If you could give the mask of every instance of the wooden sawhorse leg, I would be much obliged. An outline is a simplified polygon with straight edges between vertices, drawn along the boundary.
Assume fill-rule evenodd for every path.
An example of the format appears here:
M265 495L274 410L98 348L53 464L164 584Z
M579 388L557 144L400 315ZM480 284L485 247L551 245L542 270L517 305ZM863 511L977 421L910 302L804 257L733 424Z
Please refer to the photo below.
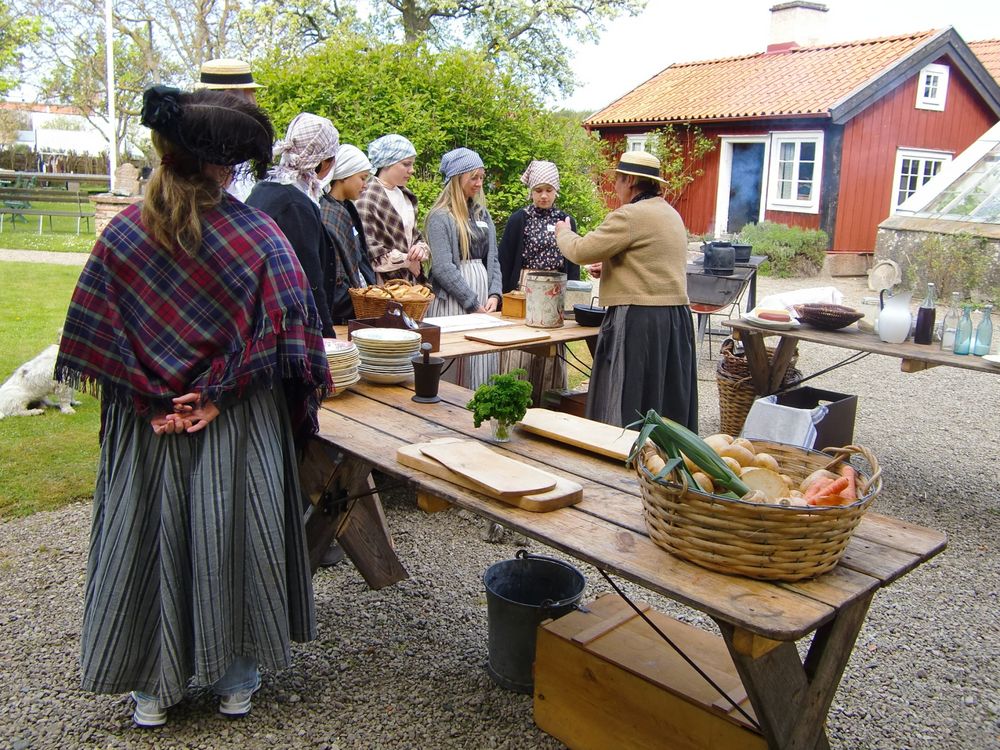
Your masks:
M371 588L379 589L410 577L396 554L383 509L371 476L371 465L341 453L321 440L313 439L308 442L300 469L300 482L309 505L305 509L305 522L311 569L315 572L323 555L335 538Z
M872 592L841 609L834 619L816 631L804 662L800 659L794 642L779 642L762 638L723 621L717 621L769 747L775 750L829 750L825 727L827 714L853 649L873 596Z

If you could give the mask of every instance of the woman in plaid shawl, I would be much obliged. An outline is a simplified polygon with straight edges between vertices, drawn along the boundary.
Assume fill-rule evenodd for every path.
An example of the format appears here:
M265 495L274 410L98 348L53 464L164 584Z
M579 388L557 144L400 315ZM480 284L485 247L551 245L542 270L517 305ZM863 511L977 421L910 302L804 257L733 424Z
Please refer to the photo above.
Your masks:
M316 637L294 439L314 432L317 403L330 385L318 315L304 273L286 239L267 216L229 196L224 189L236 166L249 161L260 178L270 157L273 131L267 118L256 106L222 91L202 90L190 94L157 86L145 93L142 117L162 162L148 184L144 203L127 207L112 219L96 243L72 297L57 361L57 377L100 395L102 412L101 445L87 575L81 656L82 688L101 693L132 692L135 724L154 727L166 722L166 709L183 698L190 681L214 688L223 714L245 715L260 684L260 669L281 669L290 663L290 641Z

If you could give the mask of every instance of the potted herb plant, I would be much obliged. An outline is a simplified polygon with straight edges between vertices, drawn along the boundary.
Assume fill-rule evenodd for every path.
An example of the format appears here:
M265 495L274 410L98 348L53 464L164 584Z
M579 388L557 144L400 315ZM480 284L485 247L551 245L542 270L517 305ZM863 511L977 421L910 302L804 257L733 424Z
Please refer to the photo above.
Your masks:
M520 377L528 375L525 369L516 369L504 374L495 374L490 377L488 382L479 386L467 406L473 413L475 426L479 428L484 420L491 420L494 440L498 442L509 442L511 427L523 418L532 401L532 384Z

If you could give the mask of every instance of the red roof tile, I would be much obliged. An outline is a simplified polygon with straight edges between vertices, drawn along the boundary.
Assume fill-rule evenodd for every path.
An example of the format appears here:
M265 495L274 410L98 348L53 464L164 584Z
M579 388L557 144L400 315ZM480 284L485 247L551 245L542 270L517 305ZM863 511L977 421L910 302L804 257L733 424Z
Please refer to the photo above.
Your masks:
M1000 39L994 39L969 42L968 45L996 81L1000 82Z
M761 53L748 56L672 65L587 119L586 124L595 126L633 122L691 121L730 118L753 118L783 116L827 115L833 105L862 86L939 33L934 30L898 36L799 48L783 52Z

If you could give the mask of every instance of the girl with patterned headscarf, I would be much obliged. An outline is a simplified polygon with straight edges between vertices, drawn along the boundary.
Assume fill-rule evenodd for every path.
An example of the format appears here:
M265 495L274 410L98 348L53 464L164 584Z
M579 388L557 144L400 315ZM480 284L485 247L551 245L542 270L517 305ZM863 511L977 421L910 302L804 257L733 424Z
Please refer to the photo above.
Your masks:
M291 120L285 138L274 144L274 156L280 161L270 171L266 180L256 185L245 203L268 213L291 243L308 278L323 324L323 336L334 337L332 308L337 274L336 255L320 214L319 199L332 178L334 165L339 145L339 133L328 119L309 113L301 113Z
M368 148L368 157L375 172L375 179L369 180L356 205L363 224L372 264L380 282L396 278L417 282L425 282L421 263L429 258L429 249L419 230L417 198L406 186L413 173L416 151L412 143L402 135L389 134L372 141Z
M562 256L556 244L555 235L555 222L568 219L575 231L575 220L555 205L560 185L558 167L550 161L532 160L521 177L521 182L528 187L529 204L513 213L509 218L499 245L499 255L504 293L521 287L524 275L529 271L558 271L566 273L568 280L579 280L579 267ZM566 388L567 375L563 358L538 356L519 351L503 352L500 369L505 372L520 367L526 369L533 386L533 397L536 404L541 403L541 394L547 388Z

